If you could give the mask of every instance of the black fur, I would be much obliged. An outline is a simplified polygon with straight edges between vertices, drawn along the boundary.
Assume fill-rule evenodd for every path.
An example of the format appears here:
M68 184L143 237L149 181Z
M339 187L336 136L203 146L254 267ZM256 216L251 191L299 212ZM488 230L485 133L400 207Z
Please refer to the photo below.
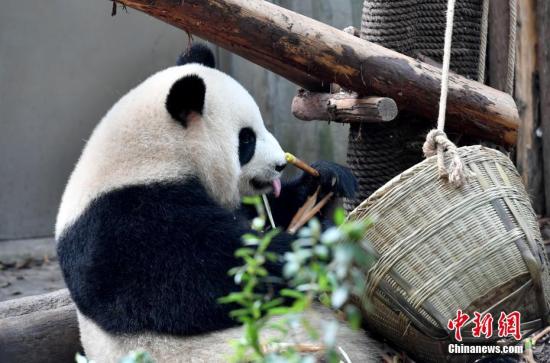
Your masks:
M214 55L210 49L204 44L196 43L191 46L186 53L182 53L178 58L176 64L179 66L190 63L198 63L206 66L211 68L215 68L215 59Z
M187 118L192 111L202 115L204 103L206 88L204 81L198 75L190 75L183 77L174 83L171 88L165 102L167 110L171 116L185 127L187 126Z
M246 127L240 130L239 135L239 147L238 149L240 165L242 166L249 162L252 158L254 154L256 146L256 136L254 132L251 128Z
M138 333L147 331L180 335L196 334L226 328L237 324L227 315L235 306L218 304L217 299L237 289L227 270L243 263L234 257L234 251L241 246L241 236L249 231L249 221L241 211L232 212L219 206L208 194L199 181L192 179L182 183L136 185L109 192L95 199L78 219L60 236L57 252L64 277L73 299L82 313L90 318L105 330L114 333ZM311 164L320 171L321 178L314 178L305 174L283 185L280 198L272 198L270 203L277 224L286 229L291 217L320 183L324 194L331 190L342 196L352 196L356 188L355 178L347 168L327 161ZM281 254L288 250L293 237L281 232L272 242L270 249ZM274 274L281 274L281 264L272 264L267 267Z
M236 323L227 315L233 307L217 303L217 299L235 290L236 286L227 270L243 263L234 257L234 251L241 246L241 236L248 231L249 222L241 216L222 208L213 201L198 181L191 180L181 184L157 184L133 186L110 192L96 199L78 219L59 239L57 252L64 277L73 299L81 312L107 331L115 333L135 333L147 331L183 335L195 334L229 327ZM272 243L272 250L282 253L287 250L291 237L283 232ZM280 265L270 265L274 273L280 273Z

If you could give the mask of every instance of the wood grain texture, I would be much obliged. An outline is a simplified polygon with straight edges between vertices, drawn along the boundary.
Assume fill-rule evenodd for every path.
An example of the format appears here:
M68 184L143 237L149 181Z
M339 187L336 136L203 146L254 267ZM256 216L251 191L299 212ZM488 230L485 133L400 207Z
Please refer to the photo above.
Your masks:
M519 130L517 146L517 166L527 190L531 198L535 211L539 214L544 213L544 198L542 152L541 139L536 135L540 122L540 116L538 111L539 93L537 79L537 31L536 0L523 0L518 2L518 24L515 81L515 97L518 105L521 122Z
M506 82L508 51L509 27L509 0L501 0L499 1L490 1L489 8L488 60L487 83L492 87L505 92Z
M436 116L441 74L439 69L372 43L357 38L340 30L264 1L256 2L241 0L188 0L184 2L169 0L158 0L153 3L147 0L121 0L120 3L139 10L211 41L256 63L310 90L325 89L332 82L361 94L368 93L393 98L399 106L434 120ZM447 115L449 125L472 135L491 139L497 142L510 145L515 143L519 116L511 96L454 74L450 76Z
M63 289L52 293L6 301L0 303L0 362L50 363L74 362L75 354L81 350L79 338L76 310L67 290Z
M383 97L361 97L354 93L353 94L341 92L332 94L328 93L316 93L301 89L294 98L292 104L292 112L295 117L303 121L321 120L351 123L352 122L384 122L394 120L398 113L397 105L391 98Z
M538 49L538 55L540 100L540 127L542 131L543 165L543 173L545 197L545 214L550 216L550 1L541 0L537 2Z

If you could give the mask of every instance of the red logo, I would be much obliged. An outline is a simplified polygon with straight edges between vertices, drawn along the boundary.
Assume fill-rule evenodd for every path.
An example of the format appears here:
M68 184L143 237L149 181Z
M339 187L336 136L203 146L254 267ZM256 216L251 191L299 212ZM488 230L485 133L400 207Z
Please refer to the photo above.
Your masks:
M501 337L512 336L517 340L521 340L522 335L520 329L520 320L521 316L519 311L514 311L506 315L504 312L501 312L498 322L498 336Z
M522 336L520 328L521 326L521 315L519 311L514 311L508 314L501 312L498 321L498 337L504 337L511 336L517 340L521 340ZM478 312L474 312L474 317L472 321L473 325L472 332L473 337L479 337L483 336L489 338L493 335L494 327L493 328L494 319L491 313L486 313L482 314ZM456 341L462 341L462 335L461 330L464 325L470 320L470 316L459 309L455 318L448 321L447 327L450 331L454 331L454 336Z
M463 311L459 309L457 312L456 318L454 319L449 320L447 328L452 331L453 329L455 332L455 340L460 341L462 341L461 329L464 324L470 319L469 315L461 312Z
M490 313L481 314L478 312L474 312L475 318L474 316L473 322L474 326L472 330L473 337L479 337L483 334L486 338L490 338L493 334L493 323L494 319Z

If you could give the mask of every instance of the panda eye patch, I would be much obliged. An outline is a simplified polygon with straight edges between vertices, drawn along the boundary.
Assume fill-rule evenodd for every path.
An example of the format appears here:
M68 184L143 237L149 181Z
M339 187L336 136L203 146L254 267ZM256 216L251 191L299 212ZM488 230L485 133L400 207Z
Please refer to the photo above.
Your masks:
M251 160L253 156L255 151L256 141L256 136L254 132L251 128L246 127L241 129L239 133L239 159L241 166L245 165L247 163Z

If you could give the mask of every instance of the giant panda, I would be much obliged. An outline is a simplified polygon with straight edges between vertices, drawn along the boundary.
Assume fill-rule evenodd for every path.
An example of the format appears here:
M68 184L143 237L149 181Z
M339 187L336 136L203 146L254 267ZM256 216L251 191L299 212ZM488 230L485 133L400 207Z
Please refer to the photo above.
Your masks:
M204 45L195 45L179 60L178 65L156 73L125 95L107 112L90 137L64 191L56 222L57 253L64 278L77 309L81 339L86 356L98 363L116 362L130 351L140 349L148 351L157 362L225 362L231 350L230 340L242 336L241 328L227 315L231 307L219 304L216 300L237 288L227 271L241 262L234 257L234 251L241 246L241 236L249 230L251 213L240 205L242 196L268 193L275 222L283 231L310 192L320 185L324 192L333 191L339 196L353 196L357 183L347 168L328 162L318 162L312 165L321 173L320 179L304 174L281 184L280 176L285 164L284 152L272 134L265 128L259 109L250 94L234 79L214 68L214 55ZM379 354L365 335L342 326L339 332L343 348L354 362L364 362ZM317 308L307 313L314 326L320 326L323 321L333 319L331 312ZM271 248L281 253L289 249L291 236L281 232L272 243ZM281 266L273 264L268 267L278 274Z

